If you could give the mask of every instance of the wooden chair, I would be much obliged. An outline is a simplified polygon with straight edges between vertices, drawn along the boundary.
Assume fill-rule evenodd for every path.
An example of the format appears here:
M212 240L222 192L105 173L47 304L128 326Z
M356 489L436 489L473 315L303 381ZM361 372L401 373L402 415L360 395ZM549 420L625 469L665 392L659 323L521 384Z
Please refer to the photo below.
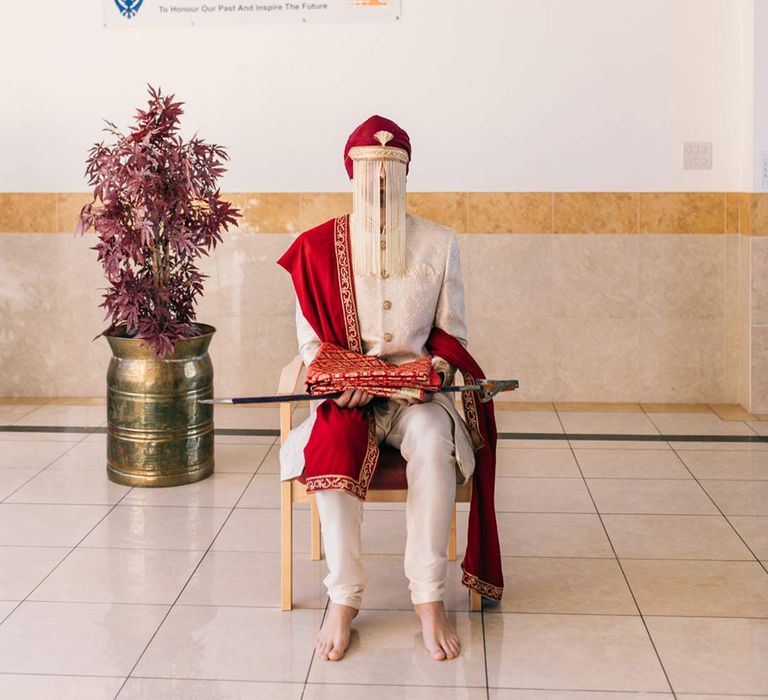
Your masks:
M310 505L311 543L311 559L318 560L322 559L320 521L314 495L307 493L304 485L297 479L281 482L281 610L291 610L293 603L292 579L293 567L293 504L308 501ZM398 450L382 444L382 456L367 494L367 502L405 502L407 493L404 464ZM303 365L301 357L297 356L281 371L278 394L293 394L298 392ZM292 415L295 403L280 403L280 439L282 445L292 427ZM454 502L448 548L448 560L456 561L457 516ZM455 502L469 502L471 498L472 482L471 478L466 485L457 485ZM481 608L481 595L470 590L470 609L478 612Z

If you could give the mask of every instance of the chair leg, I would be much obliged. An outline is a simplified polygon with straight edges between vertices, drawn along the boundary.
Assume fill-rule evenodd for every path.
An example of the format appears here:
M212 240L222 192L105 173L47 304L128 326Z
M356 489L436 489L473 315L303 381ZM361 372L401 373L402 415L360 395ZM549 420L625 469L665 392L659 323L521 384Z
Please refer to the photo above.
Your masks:
M449 534L448 549L447 557L449 561L455 561L457 558L457 517L456 504L454 503L452 507L452 514Z
M322 558L321 539L321 526L318 509L314 495L310 499L311 538L311 559L316 562Z
M473 612L480 612L482 608L482 598L480 594L475 591L469 591L470 597L470 610Z
M292 567L293 563L292 540L292 484L291 480L281 481L281 609L289 612L292 608Z

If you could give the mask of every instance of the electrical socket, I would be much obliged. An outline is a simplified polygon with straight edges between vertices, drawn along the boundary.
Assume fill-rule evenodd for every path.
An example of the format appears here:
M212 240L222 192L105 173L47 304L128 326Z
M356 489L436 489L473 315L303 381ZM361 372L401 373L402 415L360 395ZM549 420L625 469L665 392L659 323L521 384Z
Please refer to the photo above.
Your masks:
M712 142L683 142L683 169L712 169Z

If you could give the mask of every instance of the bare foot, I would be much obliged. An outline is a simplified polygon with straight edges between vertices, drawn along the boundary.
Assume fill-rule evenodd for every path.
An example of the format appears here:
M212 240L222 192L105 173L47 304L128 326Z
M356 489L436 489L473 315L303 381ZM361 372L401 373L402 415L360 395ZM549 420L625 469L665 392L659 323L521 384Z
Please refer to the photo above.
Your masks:
M351 632L351 623L358 613L358 609L348 606L331 602L322 626L315 639L315 649L322 660L338 661L342 658L349 644Z
M421 619L423 639L426 648L434 660L443 660L456 658L460 654L461 647L459 639L455 631L449 622L442 601L414 605L415 610Z

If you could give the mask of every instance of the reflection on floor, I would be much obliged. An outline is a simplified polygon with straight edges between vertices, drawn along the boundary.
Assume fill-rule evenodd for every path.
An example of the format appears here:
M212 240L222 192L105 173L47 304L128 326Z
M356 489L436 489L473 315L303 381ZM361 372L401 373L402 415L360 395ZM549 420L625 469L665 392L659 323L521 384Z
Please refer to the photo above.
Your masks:
M104 471L105 417L103 402L4 403L0 409L0 540L0 698L300 698L562 700L594 698L733 698L768 694L768 442L664 440L664 436L768 436L768 423L754 416L725 420L714 410L683 407L674 412L546 405L497 411L499 430L512 436L499 442L497 508L506 582L504 602L470 614L456 565L452 565L446 604L463 640L463 654L453 662L432 662L422 648L402 569L405 529L401 504L379 504L366 508L364 542L370 584L347 658L336 664L313 658L311 641L327 606L323 591L324 562L309 561L308 511L296 513L295 611L285 614L278 609L279 559L278 461L274 435L252 434L277 428L277 412L261 408L217 408L216 427L230 429L216 439L216 475L200 484L168 489L132 489L108 482ZM616 435L617 439L578 440L586 433ZM515 440L514 433L551 434ZM460 534L465 532L467 512L460 512ZM72 431L42 430L65 425ZM627 435L660 439L619 439Z

